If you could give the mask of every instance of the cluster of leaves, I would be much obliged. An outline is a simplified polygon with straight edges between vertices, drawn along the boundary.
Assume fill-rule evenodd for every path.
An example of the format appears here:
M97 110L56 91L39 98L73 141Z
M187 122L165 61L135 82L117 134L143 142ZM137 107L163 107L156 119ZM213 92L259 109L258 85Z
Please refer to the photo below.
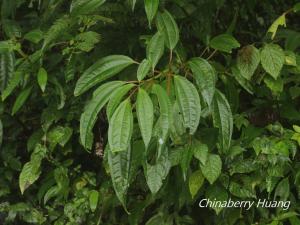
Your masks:
M300 167L298 150L300 145L300 63L299 2L277 0L264 2L253 1L191 0L130 0L126 1L84 0L30 0L1 0L0 57L0 200L0 224L128 224L167 225L210 224L226 225L243 224L299 225ZM242 208L199 208L198 201L203 198L224 201L228 199L241 200L273 199L292 202L289 210L252 207L249 211Z

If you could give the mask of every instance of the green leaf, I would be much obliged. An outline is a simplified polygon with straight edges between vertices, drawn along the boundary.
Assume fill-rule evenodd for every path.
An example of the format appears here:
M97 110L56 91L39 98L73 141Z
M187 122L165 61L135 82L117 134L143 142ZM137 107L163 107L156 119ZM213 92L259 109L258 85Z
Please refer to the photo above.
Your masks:
M228 199L228 195L226 190L220 186L215 184L211 186L206 190L205 197L212 201L216 199L217 201L221 201L221 202L229 200ZM212 210L213 208L218 216L223 209L223 207L213 206L212 205Z
M165 41L167 47L171 50L173 50L176 46L179 40L179 30L175 20L169 12L165 10L163 13L159 13L157 16L157 27L161 34L162 33L163 34Z
M36 44L38 43L43 39L43 35L44 35L42 31L38 29L34 30L33 30L29 32L24 35L24 39L25 39L29 41Z
M13 75L8 82L7 86L2 93L2 101L4 101L13 91L19 84L22 78L22 73L18 71L16 71Z
M240 46L239 42L232 36L228 34L222 34L215 37L210 41L209 45L216 50L222 51L227 53L231 53L232 51L232 49L239 48Z
M296 3L293 7L293 11L296 12L300 11L300 3Z
M133 84L127 84L122 86L121 86L115 89L114 93L110 96L110 99L107 105L106 109L106 113L109 120L110 120L117 107L118 107L120 103L124 97L135 85Z
M47 84L47 77L48 79L47 71L43 68L41 67L38 72L37 78L38 82L39 85L42 91L43 92L44 92Z
M162 56L164 52L164 38L158 31L151 39L147 47L147 57L149 60L151 64L152 68L153 71L158 62Z
M198 141L194 141L193 153L195 158L199 160L203 165L205 165L207 160L208 154L208 147L207 145L202 143Z
M274 79L277 79L284 64L285 60L285 56L284 52L280 46L275 44L267 44L262 48L261 53L261 62L263 67L265 71L271 75Z
M237 60L237 68L240 70L241 74L245 79L250 80L254 73L260 62L260 55L259 50L252 45L248 45L239 50Z
M220 156L215 154L209 154L205 165L200 165L202 172L204 176L209 182L211 184L213 184L218 178L221 173L222 166L222 162Z
M90 88L103 81L115 75L121 71L125 68L134 63L134 61L130 58L126 56L120 55L112 55L100 59L94 64L85 71L79 79L76 84L76 86L74 92L74 96L78 96L90 89Z
M140 81L142 81L147 75L151 68L151 63L148 59L144 59L140 64L137 71L137 79Z
M280 198L280 200L285 201L287 200L290 194L290 188L289 181L288 177L280 181L280 182L277 186L275 190L274 197L275 200L278 195Z
M131 6L132 11L134 11L136 3L136 0L129 0L129 2Z
M156 194L159 190L161 187L163 183L163 181L167 176L171 167L171 164L168 158L168 153L167 149L165 149L155 165L151 165L147 163L146 167L145 168L145 173L147 184L151 192L151 193Z
M0 53L0 90L2 93L7 86L9 81L13 75L14 74L15 66L15 57L13 53L14 52L3 52L5 53Z
M210 106L214 95L215 89L215 85L217 77L216 76L216 72L215 70L205 59L201 58L192 58L188 63L188 64L192 71L196 81L197 85L199 88L200 92L208 106Z
M172 123L172 107L170 99L165 90L160 85L156 84L154 84L152 88L152 92L157 96L160 108L160 117L159 119L160 135L159 139L163 141L159 143L162 145L166 141L169 131L170 127Z
M194 143L187 145L183 148L180 160L180 165L183 175L184 180L186 180L186 176L193 156Z
M130 172L131 158L132 158L131 147L129 146L125 151L113 153L109 148L107 148L108 160L110 174L113 184L114 189L118 198L122 204L126 211L126 195L129 185Z
M241 71L236 67L238 66L234 66L231 68L232 72L232 73L237 82L245 89L248 93L253 94L253 87L250 81L245 78L241 75Z
M159 4L159 0L144 0L145 8L146 13L150 29L151 27L151 25L152 21L156 14L158 9Z
M30 95L31 93L32 87L29 87L25 89L20 93L15 102L12 109L12 115L16 114L24 104Z
M33 153L32 153L30 161L26 163L23 167L19 177L19 185L22 195L26 189L31 185L39 178L41 171L40 172L40 167L42 159L46 156L47 149L43 146L39 144L35 147L35 148Z
M152 100L144 89L140 88L137 97L136 105L136 109L137 117L141 133L146 148L146 150L148 146L152 136L153 122L154 113Z
M226 98L221 92L217 90L214 97L213 104L213 113L212 111L213 118L213 122L215 127L219 128L219 143L222 151L225 152L229 149L231 143L231 139L233 130L233 119L232 114L229 103L228 102Z
M114 90L124 84L124 82L120 81L113 81L111 82L105 83L96 90L92 99L88 104L85 109L83 114L81 115L80 122L80 137L82 145L87 149L91 149L92 141L91 139L93 136L92 130L95 123L97 119L97 116L100 111L107 102L109 99Z
M176 94L176 98L178 102L180 110L182 114L185 128L189 128L189 132L191 135L195 133L199 124L201 112L201 107L199 95L196 88L195 87L192 83L185 78L180 76L174 76L174 81Z
M125 99L119 106L114 113L109 123L108 136L108 140L110 148L112 152L118 152L125 151L129 146L131 138L133 127L133 118L131 106L129 99Z
M92 212L96 212L95 211L97 208L99 197L99 192L95 190L92 190L89 195L89 205L90 207Z
M92 31L86 31L88 32L79 33L75 38L76 43L75 46L76 48L82 51L89 52L91 51L100 40L101 38L100 34L97 33Z
M242 198L256 198L255 191L254 189L251 189L251 186L242 186L239 184L235 182L231 182L229 186L229 190L231 194L237 197Z
M93 12L99 8L106 0L88 0L90 1L82 0L73 0L70 9L70 11L73 16L82 15L87 15Z
M204 182L204 177L201 170L196 170L198 171L193 172L189 178L189 188L192 198L194 198L196 194L197 194L199 190L202 186Z
M270 76L267 75L264 79L264 82L269 89L271 90L274 95L278 95L283 91L283 87L284 85L283 81L280 77L275 80L275 79Z
M275 36L279 26L283 26L286 27L286 21L285 14L282 14L281 16L277 18L269 28L267 32L272 34L271 39L273 40Z

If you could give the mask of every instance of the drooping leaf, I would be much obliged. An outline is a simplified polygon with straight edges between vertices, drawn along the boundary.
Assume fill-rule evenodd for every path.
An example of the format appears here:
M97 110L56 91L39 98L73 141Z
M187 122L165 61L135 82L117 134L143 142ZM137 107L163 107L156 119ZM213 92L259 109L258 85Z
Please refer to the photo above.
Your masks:
M233 130L233 119L232 114L229 103L228 102L226 98L221 92L217 90L214 97L213 104L213 113L212 111L213 118L213 122L215 127L219 128L219 143L222 151L225 152L229 149L231 142L231 138Z
M0 53L0 90L2 93L7 86L9 82L9 81L13 75L15 68L15 57L13 53L14 52L3 52L5 53Z
M259 50L252 45L250 45L243 47L238 53L237 62L237 66L240 71L241 74L245 79L250 80L254 73L256 69L259 64L260 60L260 55Z
M19 84L22 78L22 73L18 71L16 71L13 75L8 82L7 87L3 90L2 94L1 98L2 96L2 101L4 101L13 91Z
M47 151L46 147L39 144L35 147L35 148L33 153L32 153L30 161L26 163L23 167L19 177L19 185L22 195L26 189L36 181L39 177L41 172L40 167L42 159L46 156Z
M192 71L196 81L197 85L199 88L200 92L208 106L210 106L214 95L215 90L216 76L216 72L215 70L205 59L201 58L192 58L188 63L188 64Z
M159 143L163 144L166 140L167 136L169 132L170 126L172 123L172 107L170 99L165 90L160 85L156 84L154 86L153 84L152 92L157 96L159 104L160 110L159 125L161 133L160 137L158 138L162 141Z
M80 121L80 137L82 145L87 149L91 149L92 141L90 138L93 137L92 130L93 127L97 119L97 116L100 111L107 102L109 98L115 89L121 86L121 85L125 83L121 81L113 81L102 85L96 90L94 95L92 99L88 104L84 112L81 116Z
M43 68L41 67L38 72L37 77L38 83L42 91L43 92L44 92L47 84L47 77L48 79L47 71Z
M157 27L161 34L163 34L165 41L167 47L171 50L173 50L176 46L178 42L179 38L179 30L176 22L172 16L169 12L165 10L163 13L159 13L157 16Z
M215 154L209 154L205 165L200 165L202 173L203 173L204 177L208 180L210 184L213 184L218 178L221 173L222 166L222 162L220 156Z
M12 109L12 115L16 114L24 104L30 95L31 93L32 87L29 87L25 89L20 93L15 102Z
M88 0L90 1L82 0L73 0L70 9L71 15L75 16L82 15L86 15L91 13L98 9L106 0Z
M129 0L129 2L131 6L132 11L134 11L136 3L137 0Z
M147 183L148 186L151 192L151 193L156 194L159 190L163 184L163 181L167 176L169 172L171 165L171 164L168 158L168 152L166 148L163 152L163 153L156 163L155 165L151 165L147 163L147 164L144 169L145 169L145 175Z
M159 4L159 0L144 0L145 8L146 13L150 29L151 27L151 25L152 21L156 14L158 9Z
M287 178L285 178L279 182L275 190L274 198L275 200L278 195L280 198L280 200L285 201L287 200L290 194L290 190L289 179Z
M137 97L136 105L136 109L137 117L142 137L146 148L147 148L152 136L153 120L154 115L153 108L153 104L151 99L147 93L144 89L140 88Z
M130 144L133 127L133 118L131 106L129 99L125 99L119 106L114 113L109 123L108 136L108 140L111 152L119 152L124 151L128 148Z
M232 36L228 34L222 34L215 37L210 41L209 45L216 50L222 51L227 53L231 53L233 48L234 49L240 47L240 45L238 41Z
M189 188L192 198L194 198L198 192L199 190L202 186L204 182L204 178L205 179L203 175L201 170L196 170L198 171L193 172L189 178Z
M191 161L193 156L194 150L194 143L187 145L184 147L183 148L180 160L180 165L183 175L184 180L186 180L188 170L190 166Z
M90 89L90 88L103 81L115 75L130 65L134 63L134 61L130 58L126 56L118 55L113 55L102 58L95 63L84 72L77 82L75 87L74 94L76 96L78 96Z
M118 107L120 103L124 97L135 85L133 84L128 84L121 86L117 88L111 96L106 108L106 113L109 120L110 120L117 107Z
M193 144L193 153L194 157L200 161L203 165L205 165L207 160L208 154L208 147L207 145L202 143L198 141L194 141Z
M267 44L262 48L261 53L261 62L263 67L265 71L271 75L274 79L277 79L284 64L285 59L285 55L284 52L280 46L275 44Z
M44 35L42 31L38 29L34 29L36 30L33 30L29 32L24 35L24 39L25 39L32 42L36 44L38 43L42 40Z
M151 63L148 59L144 59L140 64L137 71L137 79L140 81L144 79L150 70L151 68Z
M236 80L248 93L253 94L253 87L250 81L245 78L241 75L241 71L236 67L238 66L235 66L231 68L233 74L235 79L236 79Z
M89 199L89 204L92 212L94 212L97 208L99 197L99 192L95 190L93 190L90 192Z
M286 21L285 14L283 14L275 20L268 30L269 31L267 32L272 34L271 39L273 40L275 36L279 26L283 26L286 27Z
M193 84L185 78L180 76L174 76L174 81L176 93L176 98L178 102L180 110L182 114L184 122L184 127L189 128L189 132L191 135L195 133L197 129L200 120L201 108L200 99L197 90Z
M125 151L119 152L115 152L115 153L110 150L110 148L107 148L108 160L110 174L113 184L114 189L118 198L122 204L126 211L126 195L129 185L130 169L132 153L131 152L131 147L129 146Z
M164 52L164 39L163 35L158 32L151 38L151 39L147 47L147 57L149 60L151 64L152 68L153 71L154 69L157 64L159 60L162 56Z
M217 201L227 201L228 199L228 195L226 190L220 186L215 184L216 185L213 185L209 188L206 190L205 197L211 200L217 199ZM214 209L217 215L224 209L221 207L215 206L211 207Z

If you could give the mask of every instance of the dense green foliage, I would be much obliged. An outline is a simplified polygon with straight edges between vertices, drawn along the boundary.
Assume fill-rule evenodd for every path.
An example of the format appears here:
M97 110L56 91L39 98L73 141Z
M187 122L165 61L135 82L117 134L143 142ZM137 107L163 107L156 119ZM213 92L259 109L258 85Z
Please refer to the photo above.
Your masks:
M0 0L0 209L0 224L113 225L187 225L191 224L244 225L258 224L263 225L300 225L300 200L300 94L300 3L292 0L143 0ZM204 198L223 200L255 200L262 199L291 201L290 209L276 208L200 208L198 204Z

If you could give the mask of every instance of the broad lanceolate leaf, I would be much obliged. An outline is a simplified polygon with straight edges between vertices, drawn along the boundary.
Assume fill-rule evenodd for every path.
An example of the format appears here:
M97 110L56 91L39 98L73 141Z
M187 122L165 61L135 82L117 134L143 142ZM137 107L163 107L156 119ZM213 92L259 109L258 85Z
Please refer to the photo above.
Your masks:
M196 170L198 171L193 172L189 178L189 189L192 197L193 199L203 184L204 180L204 177L201 170Z
M201 58L192 58L188 63L188 64L191 69L196 81L197 85L199 88L200 92L208 106L210 106L214 95L215 90L216 76L216 72L215 70L205 59Z
M99 192L95 190L92 190L89 195L89 204L92 212L94 212L96 209L98 204L99 196Z
M153 120L153 113L154 115L153 108L153 104L151 99L147 93L144 89L140 88L137 96L136 109L137 117L141 133L144 143L146 147L147 148L152 136Z
M3 91L7 86L8 83L10 79L13 75L15 67L15 57L13 53L14 52L4 52L0 54L0 91L3 92Z
M118 198L122 204L125 209L126 209L126 194L129 186L130 170L131 160L132 154L130 145L125 151L120 152L116 152L116 153L112 152L110 148L107 148L108 160L110 175L112 179L114 189Z
M283 26L286 27L286 21L285 14L283 14L275 20L268 30L269 31L267 32L272 34L271 39L274 39L275 36L279 26Z
M222 151L226 152L229 148L230 147L231 139L233 128L233 119L232 114L229 103L228 102L226 98L220 91L216 91L215 94L213 102L213 114L212 112L214 126L219 128L219 143Z
M256 69L259 64L260 60L260 55L259 50L252 45L250 45L243 47L238 53L237 62L237 66L240 71L241 75L248 80L250 80L254 73Z
M224 52L231 53L233 48L234 49L240 47L240 45L238 41L232 36L228 34L222 34L215 37L211 40L209 45L216 50L222 51Z
M35 147L35 148L33 153L32 153L30 161L25 164L20 174L19 181L19 186L22 194L23 194L25 190L39 178L41 171L40 172L40 167L42 159L46 156L47 149L43 146L39 144Z
M86 70L79 79L76 84L75 90L74 91L74 95L77 96L83 93L89 89L102 81L103 81L115 75L121 71L125 68L134 63L134 61L130 58L126 56L120 55L112 55L103 58L98 61Z
M87 149L91 149L93 133L92 132L93 127L97 119L97 116L100 111L107 102L109 99L114 90L124 84L124 82L120 81L114 81L101 85L95 92L91 101L90 101L86 107L84 112L81 116L80 121L80 137L82 145Z
M12 115L13 115L19 111L19 110L24 104L30 95L32 88L33 87L29 87L27 88L20 93L15 102L12 109Z
M186 180L187 173L190 166L191 161L193 156L194 148L194 143L186 145L184 148L183 148L180 161L180 165L183 175L184 180Z
M227 201L228 199L228 195L226 189L219 185L216 184L211 186L206 190L205 197L211 200L217 199L219 201ZM223 210L223 207L214 206L216 207L212 207L215 211L217 215Z
M151 27L151 25L152 21L156 14L158 9L159 4L159 0L144 0L145 8L146 13L149 24L149 27Z
M165 41L167 47L171 50L173 50L176 46L178 42L179 38L179 30L175 20L174 19L171 14L167 11L166 10L163 14L159 13L157 17L157 26L159 31L163 34Z
M285 60L285 56L284 52L280 46L275 44L266 44L261 51L261 62L263 67L265 71L271 75L274 79L277 79L284 64Z
M213 154L209 154L205 165L200 165L201 167L202 172L204 176L209 182L211 184L213 184L217 179L221 173L222 166L222 162L220 157L218 156L220 155Z
M13 75L8 82L7 86L2 93L2 101L4 101L13 91L18 85L20 82L22 78L22 73L18 71L16 71Z
M143 80L146 76L150 70L151 68L151 63L148 59L144 59L140 64L137 71L137 77L139 81Z
M77 16L78 15L84 15L89 14L95 11L100 6L106 1L104 0L91 0L87 1L83 0L73 0L70 9L71 15Z
M180 76L174 76L174 81L176 94L176 98L178 102L183 118L184 122L184 126L189 129L190 134L194 134L197 129L200 120L201 108L199 95L196 88L195 87L192 83L185 78Z
M151 39L147 47L147 58L149 58L153 71L159 60L162 56L164 52L164 37L158 31Z
M108 136L108 140L110 148L112 152L116 152L125 151L129 146L131 138L133 127L133 118L131 106L129 99L125 99L119 106L114 113L109 123Z
M44 68L40 68L38 72L38 73L37 77L38 83L42 91L43 92L44 92L47 84L47 79L48 77L47 72Z
M161 187L163 183L163 181L167 176L171 167L171 164L168 158L168 152L166 148L163 152L162 156L160 157L155 165L151 165L147 164L145 168L145 173L147 184L150 190L153 194L157 193Z
M169 132L170 127L172 123L172 107L170 99L165 90L160 85L156 84L154 86L153 84L152 92L157 96L159 104L160 110L159 124L161 132L161 136L158 138L161 140L160 143L164 143L166 140L167 136Z
M120 103L124 97L135 85L133 84L128 84L118 87L110 97L110 99L107 105L106 110L107 116L109 120L110 120L117 107L118 107Z

